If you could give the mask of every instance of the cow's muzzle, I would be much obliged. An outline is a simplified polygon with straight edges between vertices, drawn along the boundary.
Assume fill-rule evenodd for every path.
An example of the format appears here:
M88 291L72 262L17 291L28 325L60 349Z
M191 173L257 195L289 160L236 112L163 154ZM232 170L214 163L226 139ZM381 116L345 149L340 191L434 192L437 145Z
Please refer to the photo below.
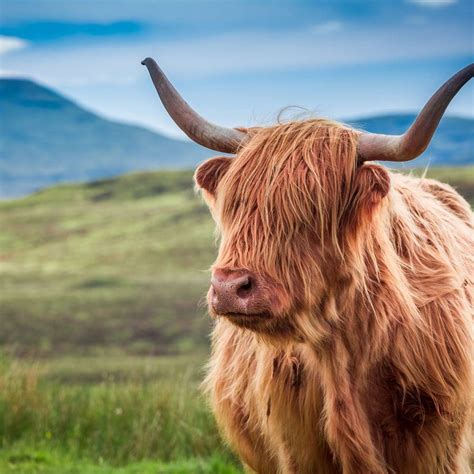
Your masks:
M246 270L215 269L212 276L211 285L208 296L208 300L211 311L215 315L228 317L229 319L250 318L254 318L265 319L271 317L274 310L276 296L271 284L264 278Z

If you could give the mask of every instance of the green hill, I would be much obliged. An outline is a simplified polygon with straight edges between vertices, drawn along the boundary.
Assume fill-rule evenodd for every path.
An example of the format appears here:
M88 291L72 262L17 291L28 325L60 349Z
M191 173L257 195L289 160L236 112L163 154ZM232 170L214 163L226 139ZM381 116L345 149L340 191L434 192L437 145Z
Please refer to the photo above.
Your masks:
M106 351L112 347L140 353L162 353L175 352L206 345L209 323L205 310L197 306L207 287L208 277L206 270L214 259L213 225L206 209L192 189L192 172L143 173L87 184L57 186L20 200L0 203L0 218L2 225L0 248L2 328L0 332L0 346L7 346L21 353L57 354L61 352L77 352Z
M19 354L77 354L118 351L140 354L147 353L172 353L194 351L207 348L210 323L202 303L208 286L209 275L206 270L213 261L216 251L213 234L214 226L207 209L192 190L192 171L164 171L126 175L122 177L85 184L56 186L22 199L0 203L0 266L2 289L0 297L1 317L0 345ZM474 204L474 168L433 169L428 173L454 185Z

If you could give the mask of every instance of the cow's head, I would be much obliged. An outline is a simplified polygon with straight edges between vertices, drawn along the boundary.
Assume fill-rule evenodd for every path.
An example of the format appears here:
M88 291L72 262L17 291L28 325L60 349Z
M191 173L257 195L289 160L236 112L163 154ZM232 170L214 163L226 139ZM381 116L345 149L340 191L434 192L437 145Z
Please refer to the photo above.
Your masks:
M237 325L262 331L278 332L291 329L291 315L306 312L320 302L325 290L337 276L333 273L335 268L341 269L342 247L342 233L353 228L355 222L366 218L389 191L389 175L381 166L357 164L357 145L358 133L339 124L323 120L308 120L252 130L246 143L233 158L223 157L212 158L200 165L195 174L196 185L201 189L219 229L221 241L218 257L214 265L208 301L211 314L226 317Z
M327 288L333 288L348 277L342 264L346 250L361 228L371 220L374 210L381 205L390 188L390 177L383 167L365 162L374 160L405 161L416 158L427 146L450 100L473 75L474 66L470 65L451 78L430 100L408 131L400 136L380 135L357 131L337 123L315 119L247 130L223 128L209 123L192 110L176 91L153 60L147 59L144 63L166 108L174 120L194 141L214 150L235 154L235 157L215 157L200 165L195 174L196 185L201 189L219 229L221 241L218 257L214 265L208 299L211 315L229 318L236 325L267 334L281 334L293 331L295 324L294 314L309 314L311 309L323 303Z

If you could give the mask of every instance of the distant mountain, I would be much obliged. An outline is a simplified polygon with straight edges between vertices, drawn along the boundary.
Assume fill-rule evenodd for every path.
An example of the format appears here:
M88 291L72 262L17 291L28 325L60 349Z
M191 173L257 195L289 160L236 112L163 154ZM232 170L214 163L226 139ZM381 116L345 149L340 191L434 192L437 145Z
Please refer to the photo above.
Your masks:
M114 122L100 117L86 110L54 91L29 80L0 79L0 196L19 196L58 182L71 181L85 181L117 175L134 170L190 167L213 153L193 143L171 139L141 127Z
M86 181L118 175L130 171L164 168L180 168L191 167L208 156L212 156L212 152L192 143L171 139L141 127L114 122L95 115L54 91L29 80L13 79L0 79L0 196L19 196L58 182L71 181ZM442 122L431 145L425 154L430 160L432 166L447 165L462 165L474 162L474 120L447 116ZM401 133L414 121L414 116L410 114L371 117L349 121L353 126L374 132L389 133Z
M423 156L423 163L426 164L429 160L430 166L461 166L470 164L474 164L474 119L446 116L442 120L428 148ZM352 126L375 133L396 134L401 134L412 124L415 119L415 115L411 114L391 114L364 118L348 121ZM419 159L416 166L420 166L422 163Z

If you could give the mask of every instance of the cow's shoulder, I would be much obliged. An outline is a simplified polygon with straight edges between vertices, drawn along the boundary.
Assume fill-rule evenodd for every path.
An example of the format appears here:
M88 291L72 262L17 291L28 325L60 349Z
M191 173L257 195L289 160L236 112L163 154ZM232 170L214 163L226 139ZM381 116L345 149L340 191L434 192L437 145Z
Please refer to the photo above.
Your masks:
M470 206L462 196L450 185L431 178L410 176L395 173L391 177L393 183L397 190L406 197L414 200L421 204L425 203L424 209L429 210L430 206L426 206L426 200L432 199L433 201L439 203L452 214L468 225L473 226L473 218Z

